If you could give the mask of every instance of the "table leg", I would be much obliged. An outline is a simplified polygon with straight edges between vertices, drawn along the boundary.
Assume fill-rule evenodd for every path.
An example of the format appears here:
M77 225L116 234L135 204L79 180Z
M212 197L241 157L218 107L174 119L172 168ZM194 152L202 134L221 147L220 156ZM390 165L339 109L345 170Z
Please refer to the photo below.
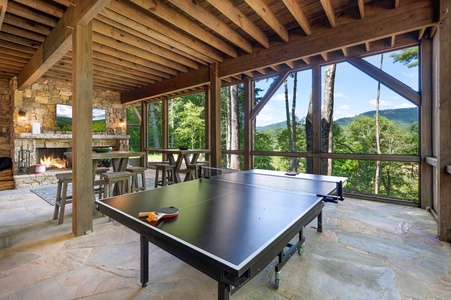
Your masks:
M322 232L322 211L321 211L318 216L317 219L317 232Z
M149 243L146 238L145 236L141 235L140 240L141 244L140 251L141 260L140 258L140 274L142 287L146 287L149 279L149 272L148 268L149 264Z
M229 286L227 283L220 281L218 283L218 300L229 300L230 297Z
M175 178L174 178L176 183L180 183L181 182L180 173L179 174L183 160L183 155L181 154L179 154L176 161L175 160L172 154L171 153L172 159L173 162L174 160L175 166L174 174ZM172 162L171 164L173 164Z

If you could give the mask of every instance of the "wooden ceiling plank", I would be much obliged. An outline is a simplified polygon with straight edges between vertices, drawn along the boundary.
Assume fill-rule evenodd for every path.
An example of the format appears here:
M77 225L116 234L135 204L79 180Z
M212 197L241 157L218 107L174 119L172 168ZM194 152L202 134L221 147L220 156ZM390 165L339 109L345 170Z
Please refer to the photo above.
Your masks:
M88 1L76 0L75 4L82 6L77 9L81 13L75 16L75 10L73 6L69 7L66 12L41 45L25 67L21 71L18 76L18 89L26 88L38 79L72 48L72 30L69 28L74 28L76 24L82 24L89 23L92 19L110 0L98 0Z
M200 63L205 64L216 61L203 53L200 49L196 50L167 36L151 29L141 23L135 21L127 18L109 9L104 9L96 18L98 20L134 35L147 40L150 42L169 50L185 56ZM222 57L218 51L216 57L222 61Z
M311 29L310 24L307 18L301 8L298 1L296 0L283 0L283 1L285 5L304 31L307 35L311 35Z
M200 21L205 26L209 28L217 34L232 43L239 47L243 50L248 53L252 53L252 45L247 40L226 24L199 5L195 1L177 0L169 0L169 2L176 6L185 13L189 15L193 18Z
M126 43L102 34L94 32L93 37L93 41L99 44L105 45L112 48L117 49L125 53L135 55L156 63L185 73L188 72L188 68L180 63L171 60L161 56L134 46L132 44ZM95 27L93 25L93 30Z
M36 51L36 49L31 47L27 46L20 45L12 42L0 39L0 47L8 48L14 52L22 52L28 54L34 54Z
M269 39L264 32L259 29L250 19L237 8L228 0L207 0L207 1L236 25L252 37L264 47L269 49Z
M0 47L0 52L2 59L2 61L16 62L21 63L24 65L27 63L28 59L26 58L21 57L9 54L10 53L4 53Z
M177 71L164 65L158 64L154 62L138 56L123 51L118 49L112 48L102 44L94 43L93 48L96 52L106 54L112 57L120 58L123 60L150 68L164 73L169 74L174 76L177 75Z
M327 17L331 26L332 27L336 27L336 20L334 11L332 6L330 0L320 0Z
M2 29L2 25L5 17L8 4L8 0L0 0L0 30Z
M6 14L4 21L4 23L7 23L11 25L16 26L22 29L34 32L46 36L51 32L51 28L47 26L42 25L36 22L33 22L29 20L10 14Z
M40 14L35 14L37 13L33 10L25 6L15 2L16 1L9 1L8 8L8 13L21 17L25 19L29 20L51 27L55 27L58 21L54 18Z
M31 0L14 0L15 2L20 3L26 6L45 13L52 16L57 16L55 17L61 18L64 14L64 10L56 6L55 6L43 1L37 0L29 1Z
M39 42L39 44L43 42L45 40L45 36L34 32L29 32L31 31L16 26L12 26L9 24L5 23L2 27L2 32L4 32L8 33L12 35L20 36L20 37Z
M193 38L174 30L167 25L157 20L157 18L150 18L148 14L140 10L136 9L136 6L128 1L120 0L116 1L111 1L110 4L100 13L120 23L126 24L132 28L147 35L152 36L169 45L177 48L181 44L212 59L213 61L222 62L223 58L222 54L214 48L203 42L197 39ZM128 17L133 16L133 21Z
M93 56L96 60L99 60L99 63L108 63L113 64L117 66L117 68L124 68L131 69L137 72L141 72L145 74L151 78L156 80L160 80L163 78L170 78L169 74L140 64L135 62L133 62L116 57L111 56L107 54L96 51L94 51Z
M111 72L115 71L116 73L119 72L125 75L129 74L131 75L149 79L155 81L161 81L163 77L155 76L155 75L140 71L136 69L129 68L115 64L109 61L97 61L99 62L94 61L94 64L95 68L102 67L104 67L110 70L111 70Z
M279 21L277 17L262 0L245 0L246 3L265 21L276 33L283 41L288 42L289 40L288 32L284 25Z
M361 58L354 57L346 59L348 62L362 71L371 77L380 82L390 89L404 97L409 101L418 106L420 106L420 95L419 93L400 81Z
M0 33L0 40L8 41L15 44L29 47L37 49L40 43L26 38L23 38L19 36L7 33L3 31L1 32Z
M71 0L51 0L54 2L62 5L66 7L69 7L71 4Z
M99 34L94 34L94 38L97 42L104 43L111 46L112 42L123 45L127 44L131 46L153 54L162 58L161 61L169 66L171 61L190 68L197 69L199 65L191 60L174 53L154 44L116 28L109 26L106 24L97 20L93 20L93 32L97 33ZM185 68L181 68L180 71L186 70Z
M364 4L365 6L364 0L358 0L358 5L360 16L360 17L362 20L365 16L365 11Z
M204 42L232 57L237 57L238 55L236 50L229 44L217 37L189 19L179 14L170 8L160 0L129 0L138 5L158 17L170 23L174 26L186 32Z

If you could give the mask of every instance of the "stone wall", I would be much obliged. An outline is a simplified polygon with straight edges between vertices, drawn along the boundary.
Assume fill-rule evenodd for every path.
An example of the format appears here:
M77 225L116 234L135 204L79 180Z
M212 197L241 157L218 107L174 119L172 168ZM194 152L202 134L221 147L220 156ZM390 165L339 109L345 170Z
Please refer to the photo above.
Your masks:
M72 105L72 87L70 83L51 80L41 80L35 83L29 88L22 91L15 91L14 96L14 133L32 133L32 123L40 123L41 133L67 133L56 130L56 104ZM106 124L107 130L104 134L114 134L117 127L120 127L120 119L126 120L126 114L125 109L120 102L120 93L101 90L94 90L93 108L100 108L106 110ZM25 112L25 118L21 119L19 116L19 111ZM122 131L125 132L125 126L123 125Z
M10 95L10 86L8 81L4 80L0 80L0 157L11 157L11 129L13 120L12 119L13 114L12 109L12 103Z

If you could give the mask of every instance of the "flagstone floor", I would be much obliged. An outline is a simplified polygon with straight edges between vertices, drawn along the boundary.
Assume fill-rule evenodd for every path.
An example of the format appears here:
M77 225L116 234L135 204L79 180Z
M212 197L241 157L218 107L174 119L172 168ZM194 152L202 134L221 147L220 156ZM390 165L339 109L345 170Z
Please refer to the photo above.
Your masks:
M326 204L324 212L324 233L317 233L312 224L305 229L306 243L303 255L294 255L282 270L282 278L279 289L274 288L273 263L231 297L234 299L440 299L451 299L451 244L439 241L436 237L436 222L427 211L417 208L353 199L348 199L337 204ZM107 217L95 218L93 234L75 238L71 231L71 207L67 209L64 225L57 225L57 221L52 221L53 207L27 189L0 191L0 299L217 299L217 285L215 281L165 252L150 244L150 281L147 287L141 287L139 281L139 235L114 221L110 223Z

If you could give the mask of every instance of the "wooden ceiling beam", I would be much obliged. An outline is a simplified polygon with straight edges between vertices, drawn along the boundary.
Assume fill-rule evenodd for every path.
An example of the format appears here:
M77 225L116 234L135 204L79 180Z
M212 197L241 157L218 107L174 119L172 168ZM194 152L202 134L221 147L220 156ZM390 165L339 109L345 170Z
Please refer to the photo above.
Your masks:
M350 47L361 44L363 35L368 42L424 28L433 26L437 23L433 19L432 9L427 2L419 2L406 6L401 6L397 9L391 9L382 14L378 14L359 20L354 23L349 23L330 29L324 29L318 32L314 35L300 37L289 42L277 45L268 49L264 49L256 53L244 55L234 59L230 59L219 65L220 77L224 77L243 73L243 71L247 71L282 63L289 60L295 60L320 54L322 52L339 50L344 47ZM375 28L369 31L368 28ZM327 43L323 42L327 39Z
M0 0L0 30L2 29L2 25L5 17L8 4L8 0Z
M10 24L4 23L2 27L2 32L4 32L12 35L19 36L23 38L41 43L45 40L45 36L34 32L29 32L31 31L15 26L11 26Z
M79 6L75 12L74 6L69 7L66 12L40 46L27 64L18 75L18 89L26 88L38 79L69 51L72 47L72 29L78 24L87 25L110 0L98 0L86 1L78 0L74 3Z
M149 12L191 35L217 49L232 57L237 57L238 55L234 47L230 45L213 34L209 32L193 21L176 12L165 4L160 0L129 0L132 2L140 6Z
M189 15L193 18L202 22L203 25L207 27L218 35L221 36L230 42L234 44L243 50L248 53L252 53L252 45L247 40L226 24L199 5L195 1L177 0L170 0L168 1L180 9L180 10Z
M364 0L358 0L358 5L360 16L361 20L362 19L366 16L365 15Z
M332 27L336 27L336 20L334 11L332 6L330 0L320 0L323 8L325 12L331 26Z
M207 0L210 4L223 14L237 26L247 33L264 47L269 49L269 39L263 31L262 31L244 14L228 0Z
M310 24L307 18L301 8L298 1L296 0L283 0L283 1L285 5L296 20L306 34L306 35L310 35L311 33L311 29Z
M277 17L262 0L245 0L246 3L269 25L283 41L288 42L289 38L288 32L284 25L279 21Z

